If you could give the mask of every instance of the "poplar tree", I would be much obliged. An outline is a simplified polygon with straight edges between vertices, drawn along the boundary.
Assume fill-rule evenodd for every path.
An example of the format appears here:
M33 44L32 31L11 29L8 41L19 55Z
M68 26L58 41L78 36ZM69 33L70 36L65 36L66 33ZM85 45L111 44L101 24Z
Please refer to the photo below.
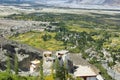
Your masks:
M55 66L55 80L66 80L66 76L65 73L66 75L64 65L61 66L59 63L59 61L60 60L56 59Z
M10 58L11 57L7 56L7 72L10 73L11 72L10 69L11 68L10 65Z
M16 50L16 54L14 54L14 69L16 76L18 73L18 57L17 56L18 52L18 48L14 49Z
M43 60L40 60L40 80L44 80L44 76L43 69Z
M18 73L18 58L16 54L15 53L14 64L14 69L16 76Z

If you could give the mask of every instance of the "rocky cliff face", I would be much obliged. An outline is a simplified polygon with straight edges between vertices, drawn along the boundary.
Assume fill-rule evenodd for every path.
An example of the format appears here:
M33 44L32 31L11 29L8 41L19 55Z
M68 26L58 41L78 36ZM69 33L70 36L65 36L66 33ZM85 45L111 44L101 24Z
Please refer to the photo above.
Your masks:
M0 37L0 46L1 44L0 49L0 71L3 70L7 69L6 68L6 64L7 56L11 57L10 58L11 66L12 70L14 70L14 65L13 67L14 63L14 56L17 52L18 54L17 55L19 63L19 69L20 73L22 71L29 71L30 61L34 60L35 59L41 59L42 57L42 51L36 49L27 45L23 44L22 44L8 40L4 39L5 38Z

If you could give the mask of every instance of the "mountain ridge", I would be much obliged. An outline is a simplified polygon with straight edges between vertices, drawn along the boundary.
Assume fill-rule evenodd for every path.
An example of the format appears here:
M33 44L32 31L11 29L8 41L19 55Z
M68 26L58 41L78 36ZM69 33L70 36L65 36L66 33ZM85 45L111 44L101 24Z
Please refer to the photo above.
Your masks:
M24 4L25 3L33 5L33 4L36 5L42 5L40 4L47 6L62 7L77 8L81 8L96 9L119 9L120 11L120 0L0 0L0 3L4 3L8 1L7 5L8 3L9 5L9 2L13 3Z
M107 5L115 4L119 4L120 6L120 0L0 0L0 2L8 2L6 1L11 2L19 2L17 3L22 2L27 2L25 1L34 2L39 2L43 3L41 2L47 3L52 2L57 3L65 3L72 4L70 3L83 4L96 5L102 5L109 4ZM52 4L53 3L51 3L51 4Z

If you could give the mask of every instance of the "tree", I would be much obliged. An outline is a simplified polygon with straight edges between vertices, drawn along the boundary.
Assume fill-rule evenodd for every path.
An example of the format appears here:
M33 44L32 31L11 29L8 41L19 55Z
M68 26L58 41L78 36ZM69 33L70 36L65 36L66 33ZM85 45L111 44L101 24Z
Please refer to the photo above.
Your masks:
M42 39L45 41L47 41L51 39L51 35L47 34L46 34L42 36Z
M18 73L18 57L17 56L18 52L18 48L15 48L16 52L16 54L14 54L14 69L16 76Z
M15 53L14 64L14 69L16 76L18 73L18 58L16 54Z
M62 33L58 32L57 32L54 38L59 41L61 41L63 36L62 37Z
M44 80L44 76L43 69L43 60L41 60L40 63L40 80Z
M55 80L67 80L66 77L66 71L63 63L62 67L59 63L59 61L60 60L56 59L55 66Z
M11 68L10 65L10 58L8 54L7 59L7 72L10 73L11 72L10 69Z

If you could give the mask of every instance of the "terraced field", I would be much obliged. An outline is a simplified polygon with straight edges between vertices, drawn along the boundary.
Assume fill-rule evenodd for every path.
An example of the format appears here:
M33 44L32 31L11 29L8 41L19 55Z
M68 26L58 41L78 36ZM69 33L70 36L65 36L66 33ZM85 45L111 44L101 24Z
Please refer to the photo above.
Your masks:
M65 47L64 45L63 47L63 42L62 41L58 41L54 39L56 33L44 32L27 32L29 33L21 34L17 37L13 37L10 39L15 40L16 40L16 41L24 43L35 47L39 49L50 50L51 51L64 49ZM42 39L42 35L45 35L43 34L47 34L51 35L51 39L47 41L45 41Z

